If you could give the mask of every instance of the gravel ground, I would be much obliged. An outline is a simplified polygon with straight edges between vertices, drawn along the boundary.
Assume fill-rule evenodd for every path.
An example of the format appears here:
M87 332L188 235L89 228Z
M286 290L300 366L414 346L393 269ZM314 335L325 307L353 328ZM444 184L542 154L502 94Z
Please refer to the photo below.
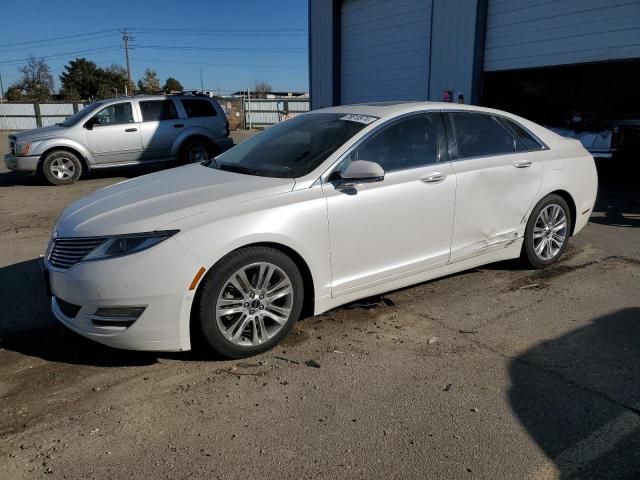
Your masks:
M572 240L565 258L554 267L540 271L525 270L510 262L491 265L341 308L301 321L287 340L275 350L244 361L213 361L190 354L154 354L118 351L89 342L65 330L52 319L40 283L37 263L56 217L70 201L93 190L148 170L124 170L95 174L70 187L48 187L0 168L0 288L4 296L0 313L0 478L225 478L297 479L312 478L510 478L517 479L640 478L640 194L631 174L605 165L601 170L601 189L596 210L585 230ZM310 359L318 363L319 369L305 364Z

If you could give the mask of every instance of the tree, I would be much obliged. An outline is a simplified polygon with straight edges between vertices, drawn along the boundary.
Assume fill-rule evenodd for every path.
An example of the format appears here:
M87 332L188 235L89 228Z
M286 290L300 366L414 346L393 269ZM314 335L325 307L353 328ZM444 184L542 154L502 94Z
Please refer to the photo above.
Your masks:
M157 92L161 90L160 81L157 74L155 70L147 68L144 73L144 75L138 82L138 87L143 93L150 94Z
M253 89L255 94L256 94L257 98L266 98L267 94L271 92L272 92L272 87L268 82L264 81L256 81Z
M22 74L22 79L15 85L25 92L27 98L31 100L45 100L49 99L54 88L54 81L49 67L44 58L38 59L32 55L30 55L25 65L19 68Z
M178 80L173 77L168 77L165 82L164 87L163 85L162 90L168 93L176 91L179 92L183 91L183 87L182 85Z
M21 86L18 81L7 88L8 89L4 92L6 100L12 102L19 101L23 99L23 91Z
M62 86L61 90L69 100L92 99L96 98L100 99L113 97L120 93L124 93L124 86L127 80L126 71L123 67L115 64L105 68L98 67L94 62L81 57L71 61L64 67L66 71L60 75Z

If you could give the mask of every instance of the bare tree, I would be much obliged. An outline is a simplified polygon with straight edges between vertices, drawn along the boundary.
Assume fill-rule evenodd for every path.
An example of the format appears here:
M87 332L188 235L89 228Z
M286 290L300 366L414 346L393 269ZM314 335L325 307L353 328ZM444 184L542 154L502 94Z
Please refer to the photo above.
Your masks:
M25 66L18 68L22 74L22 78L19 83L22 90L25 91L26 95L32 99L41 100L49 99L54 89L54 80L49 67L44 58L40 58L30 55Z
M266 98L267 94L271 92L272 92L272 87L268 82L264 81L256 81L253 90L257 97L258 98Z
M155 70L147 68L144 73L143 77L138 81L138 87L143 93L150 94L159 92L161 90L161 86L160 81L157 74Z

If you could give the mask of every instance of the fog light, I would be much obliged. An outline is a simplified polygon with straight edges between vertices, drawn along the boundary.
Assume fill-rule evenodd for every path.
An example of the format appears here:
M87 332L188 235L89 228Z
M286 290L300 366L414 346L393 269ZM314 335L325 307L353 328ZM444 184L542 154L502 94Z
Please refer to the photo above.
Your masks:
M115 327L126 328L132 325L140 316L144 311L146 307L102 307L97 309L95 313L89 317L94 325L102 327Z
M134 320L138 318L144 311L146 307L102 307L97 309L95 313L96 316L105 317L115 318L119 320L130 319Z

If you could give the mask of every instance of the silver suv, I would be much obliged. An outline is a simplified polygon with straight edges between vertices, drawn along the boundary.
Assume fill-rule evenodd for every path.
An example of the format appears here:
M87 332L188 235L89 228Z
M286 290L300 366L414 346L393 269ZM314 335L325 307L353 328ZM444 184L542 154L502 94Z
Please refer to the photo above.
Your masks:
M81 174L93 169L178 160L184 163L205 161L231 147L233 143L229 135L229 125L223 110L215 100L203 95L142 95L100 101L89 105L61 123L51 126L17 133L9 137L11 152L3 159L10 170L38 173L51 184L58 185L71 184L78 180Z

